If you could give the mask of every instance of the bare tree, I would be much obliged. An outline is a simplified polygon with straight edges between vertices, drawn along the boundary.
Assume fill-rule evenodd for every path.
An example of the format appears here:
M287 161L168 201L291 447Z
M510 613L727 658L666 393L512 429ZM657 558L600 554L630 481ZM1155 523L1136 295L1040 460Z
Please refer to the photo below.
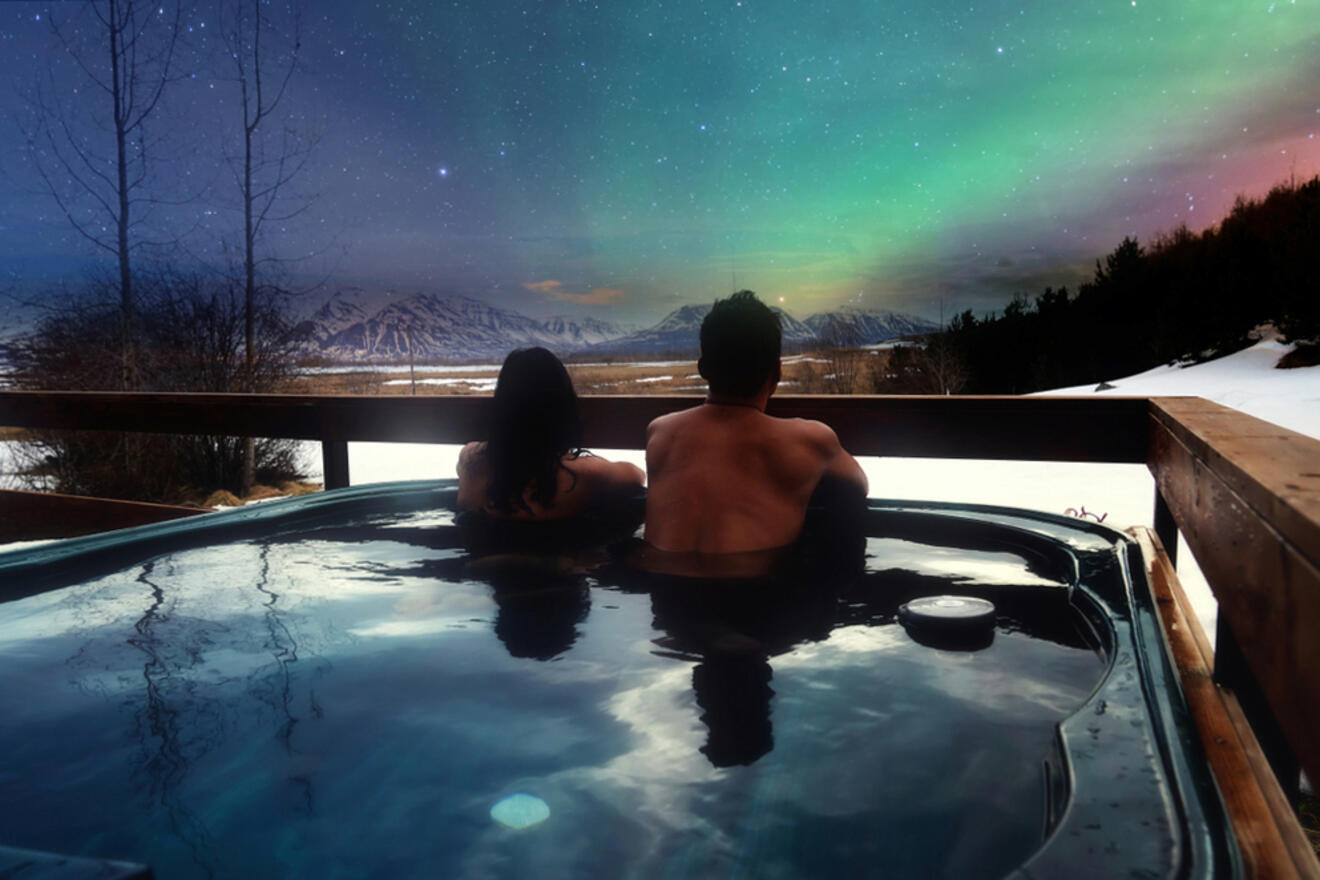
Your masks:
M890 351L885 375L875 384L878 392L896 394L929 394L950 395L959 393L966 384L967 374L962 358L944 333L929 336L925 343L899 345Z
M941 333L930 338L924 350L928 373L931 379L931 389L934 394L951 395L959 393L966 384L967 376L965 365L954 345L950 341L947 333Z
M90 16L91 22L48 18L55 36L82 78L79 88L60 88L50 71L34 93L35 125L27 132L28 150L46 193L52 197L76 233L100 250L113 254L118 264L118 310L120 329L120 386L128 390L137 386L133 254L149 241L142 228L152 206L165 201L149 191L160 141L148 135L148 123L159 110L174 68L182 10L176 1L98 0L80 7L75 15Z
M307 210L312 201L289 194L288 187L308 161L315 139L285 123L272 133L271 125L283 119L282 108L289 84L299 66L300 38L300 7L294 3L287 21L277 23L262 0L227 0L222 4L221 35L239 88L242 138L241 154L228 157L240 197L243 216L242 250L245 327L245 366L247 377L243 391L257 391L253 366L256 353L255 320L259 266L278 260L270 254L257 255L266 225L285 223ZM253 478L253 440L245 439L244 490L250 488Z

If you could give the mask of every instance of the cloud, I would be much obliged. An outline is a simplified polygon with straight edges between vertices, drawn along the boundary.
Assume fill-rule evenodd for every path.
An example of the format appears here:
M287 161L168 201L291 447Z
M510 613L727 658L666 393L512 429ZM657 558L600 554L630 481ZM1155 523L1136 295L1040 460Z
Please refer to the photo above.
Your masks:
M583 305L612 305L623 301L626 297L623 288L595 288L583 294L565 290L562 282L555 280L543 280L545 281L523 283L523 287L528 290L547 295L554 300L571 302Z
M557 298L566 299L583 305L607 305L621 302L625 297L625 291L620 288L596 288L585 294L561 294Z

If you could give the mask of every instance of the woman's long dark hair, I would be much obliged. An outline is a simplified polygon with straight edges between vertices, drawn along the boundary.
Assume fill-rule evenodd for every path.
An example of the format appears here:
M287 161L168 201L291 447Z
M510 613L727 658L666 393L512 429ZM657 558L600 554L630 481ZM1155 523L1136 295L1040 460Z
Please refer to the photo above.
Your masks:
M512 351L503 364L496 386L486 452L490 477L487 493L488 504L503 513L513 513L517 508L531 512L523 493L530 487L532 498L544 507L551 507L556 493L558 473L565 455L576 459L581 453L581 419L578 401L568 372L555 355L540 346Z

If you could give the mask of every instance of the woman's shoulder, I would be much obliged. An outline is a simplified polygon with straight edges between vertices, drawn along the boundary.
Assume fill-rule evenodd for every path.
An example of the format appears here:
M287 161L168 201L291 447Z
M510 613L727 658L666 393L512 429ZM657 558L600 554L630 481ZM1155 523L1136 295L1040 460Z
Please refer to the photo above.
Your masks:
M458 459L458 467L461 470L472 463L479 458L483 458L487 445L486 441L473 441L464 445L460 451Z

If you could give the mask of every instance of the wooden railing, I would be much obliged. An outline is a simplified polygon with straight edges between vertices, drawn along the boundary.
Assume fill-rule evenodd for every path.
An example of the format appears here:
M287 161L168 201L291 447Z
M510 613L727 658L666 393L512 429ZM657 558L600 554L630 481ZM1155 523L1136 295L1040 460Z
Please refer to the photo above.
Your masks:
M1295 783L1299 763L1313 780L1320 780L1320 442L1199 398L782 396L772 399L771 414L817 418L834 427L845 447L860 455L1099 462L1146 462L1155 479L1155 529L1172 557L1181 531L1220 604L1216 678L1244 693L1243 704L1260 703L1255 722L1268 755L1287 789ZM0 426L41 429L108 430L296 438L322 442L326 488L348 486L348 441L460 443L481 435L489 397L309 397L303 396L2 391L0 395ZM587 396L582 399L586 446L608 448L640 448L650 419L694 404L692 397Z

